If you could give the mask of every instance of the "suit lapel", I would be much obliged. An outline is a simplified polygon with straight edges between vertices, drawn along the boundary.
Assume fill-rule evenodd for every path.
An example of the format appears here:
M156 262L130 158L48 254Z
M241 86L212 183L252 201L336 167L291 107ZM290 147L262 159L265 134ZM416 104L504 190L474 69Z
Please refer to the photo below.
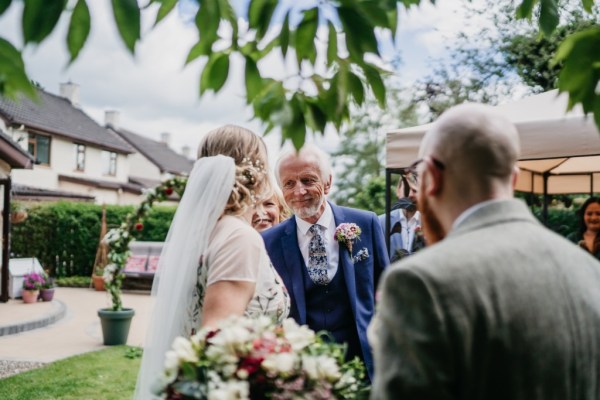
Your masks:
M354 267L350 253L347 248L343 243L339 243L339 263L338 268L343 268L345 282L354 316L356 317L356 285ZM329 203L332 209L336 227L340 224L346 222L352 222L350 221L346 221L344 210L339 207Z
M303 259L298 244L296 219L291 216L290 222L286 228L284 234L281 239L282 249L285 249L284 257L284 262L286 266L289 279L285 282L291 296L294 300L299 314L299 324L306 324L305 288L302 268L305 268L302 261Z

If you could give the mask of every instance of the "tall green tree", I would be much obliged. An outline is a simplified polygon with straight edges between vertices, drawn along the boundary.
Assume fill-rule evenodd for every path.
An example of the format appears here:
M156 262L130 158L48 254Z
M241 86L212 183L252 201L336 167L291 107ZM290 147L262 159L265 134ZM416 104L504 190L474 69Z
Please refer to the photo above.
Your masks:
M199 7L194 20L200 39L189 51L186 64L198 59L206 60L200 72L200 95L208 91L220 92L228 78L231 58L238 55L245 60L246 101L253 107L255 116L266 124L268 130L276 126L280 127L284 140L290 140L299 148L304 142L307 132L323 133L329 124L338 129L349 119L351 101L363 105L367 92L372 92L380 107L385 107L385 87L379 62L382 57L378 40L387 36L396 38L398 23L398 10L420 4L423 0L315 0L312 4L284 2L273 0L249 0L238 16L229 0L197 0ZM600 78L600 28L594 27L567 37L557 52L554 60L563 63L558 86L560 90L569 92L570 106L581 103L584 111L592 113L600 127L600 93L595 92ZM91 0L23 0L22 27L24 46L39 45L48 37L63 14L70 20L66 40L71 63L78 57L88 38L92 23L88 4ZM13 96L20 91L35 97L35 91L25 71L20 49L0 36L0 94ZM137 0L111 0L113 15L119 34L128 50L133 54L137 43L142 38L141 14L148 11L146 1L140 6ZM534 18L544 36L550 36L559 24L559 0L522 0L515 8L517 18L530 20ZM270 54L278 54L295 62L296 70L283 79L272 79L259 70L258 63ZM155 26L174 10L180 0L148 0L158 8ZM581 0L579 7L590 13L595 0ZM0 15L18 1L0 0ZM246 20L248 24L237 24L240 17ZM322 50L318 58L317 43ZM283 15L282 20L273 15Z
M390 130L419 124L416 104L410 101L409 91L396 85L389 79L385 84L388 88L387 107L386 111L379 109L373 99L367 100L366 104L355 112L346 129L341 132L341 140L337 151L332 154L336 173L334 179L336 189L332 197L337 204L375 211L379 213L383 212L385 205L385 181L383 174L385 167L385 136Z
M572 1L562 4L560 9L561 23L551 35L540 35L536 28L525 22L517 20L511 7L490 0L468 6L465 28L447 49L451 58L450 62L436 61L437 68L419 84L416 93L416 101L425 101L429 109L429 119L435 119L445 110L453 105L468 101L495 104L518 89L531 93L538 93L558 88L562 63L556 60L557 52L561 43L570 35L598 27L598 11L595 7L590 14L583 14ZM477 24L479 30L477 36L466 32L474 30L473 23Z

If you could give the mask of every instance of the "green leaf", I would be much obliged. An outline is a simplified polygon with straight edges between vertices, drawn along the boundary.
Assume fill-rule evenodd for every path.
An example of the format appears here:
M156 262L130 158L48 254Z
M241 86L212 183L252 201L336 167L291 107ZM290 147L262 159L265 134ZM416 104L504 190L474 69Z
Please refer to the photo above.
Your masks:
M177 4L178 0L154 0L160 2L160 7L157 13L157 15L156 20L154 24L155 26L169 14Z
M249 24L250 28L256 29L256 40L260 41L264 36L268 30L272 16L278 2L277 0L251 0L248 13L249 17Z
M135 44L140 38L140 10L136 0L112 0L113 15L120 35L127 48L131 53L135 53Z
M342 23L346 37L346 44L352 60L358 63L362 63L364 53L370 52L379 55L378 44L374 32L374 26L370 24L367 20L354 9L349 7L339 7L338 14Z
M190 50L188 54L186 59L185 64L186 65L200 56L203 55L204 44L201 42L197 42Z
M396 35L398 24L398 14L397 9L393 9L393 10L388 11L387 15L389 20L389 25L392 35L393 40L395 43L396 39Z
M254 60L250 57L246 56L245 75L245 83L246 87L247 99L247 103L250 103L256 96L260 91L262 87L262 79L260 73Z
M0 0L0 15L2 15L10 5L11 4L11 0Z
M386 28L391 28L390 21L386 12L381 6L379 0L364 0L357 3L357 10L369 21L371 25Z
M208 89L213 89L215 93L219 91L223 86L227 79L229 71L229 56L224 53L217 53L215 57L210 57L213 60L209 75Z
M539 23L540 28L547 37L551 35L556 28L559 22L559 16L558 5L556 0L541 0Z
M337 38L337 31L332 22L328 22L328 27L329 31L328 36L327 59L327 66L331 66L337 58L338 51Z
M582 5L586 12L591 13L594 4L594 0L582 0Z
M281 51L284 58L286 57L287 52L289 44L290 35L289 20L289 12L288 10L284 19L279 36L280 44Z
M359 106L363 104L364 100L364 89L362 81L353 73L349 72L348 76L348 80L350 91L355 101Z
M521 4L517 7L516 12L516 17L520 19L531 19L532 14L534 5L540 0L523 0Z
M83 47L89 35L91 22L89 10L85 0L78 0L78 1L73 10L67 34L67 45L71 57L70 62L73 62L77 57L80 51Z
M66 0L45 1L35 0L25 0L22 18L22 27L25 44L30 43L41 43L54 29L67 2Z
M385 108L386 98L386 91L385 86L382 79L379 71L375 68L367 64L364 64L363 68L367 82L371 89L381 108Z
M10 98L15 98L18 93L23 93L31 98L35 98L37 93L27 76L21 54L11 43L0 37L0 94Z
M318 104L314 103L308 103L307 101L307 105L304 116L308 126L315 132L320 132L324 133L325 128L327 121L327 117L321 109Z
M313 65L316 59L316 50L314 42L318 26L318 7L313 8L305 11L302 19L295 32L295 47L299 64L302 59L309 59Z
M195 23L198 29L200 37L199 40L201 55L210 55L212 51L212 46L218 38L218 29L220 22L220 11L219 13L218 3L213 0L209 1L204 0L201 4L201 6L196 15Z

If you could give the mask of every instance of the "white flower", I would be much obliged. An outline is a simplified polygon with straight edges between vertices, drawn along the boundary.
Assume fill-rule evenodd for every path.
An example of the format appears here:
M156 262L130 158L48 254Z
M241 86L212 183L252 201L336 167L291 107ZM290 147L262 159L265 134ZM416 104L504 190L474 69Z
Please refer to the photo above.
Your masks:
M323 355L318 356L302 356L302 365L305 372L306 372L310 379L318 380L324 379L331 382L338 380L341 375L336 360L331 357Z
M181 361L196 362L198 361L198 356L194 350L191 342L183 337L180 336L175 338L172 347L173 351L177 354L177 356Z
M250 400L249 393L249 383L245 381L230 380L225 382L220 382L214 387L209 386L208 396L208 400Z
M164 373L164 379L166 382L166 384L173 382L177 376L179 368L179 358L175 351L170 350L165 354Z
M315 333L311 329L304 325L300 326L293 319L289 318L284 320L282 325L283 325L285 336L290 343L294 351L299 351L313 343L315 339Z
M287 353L281 353L271 354L266 357L261 364L268 372L272 372L278 375L283 374L281 375L291 374L294 370L296 363L298 359L295 353L285 352Z

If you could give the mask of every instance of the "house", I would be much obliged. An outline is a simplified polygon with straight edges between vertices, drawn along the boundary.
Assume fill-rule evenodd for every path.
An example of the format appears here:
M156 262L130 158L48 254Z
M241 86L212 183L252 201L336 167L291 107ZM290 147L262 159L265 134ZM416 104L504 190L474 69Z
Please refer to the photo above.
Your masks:
M16 198L22 197L30 200L43 200L61 198L73 200L93 200L98 203L115 204L139 204L142 186L129 181L129 158L135 151L129 144L113 131L101 126L80 109L79 102L79 86L72 83L67 83L60 86L60 96L49 93L41 88L37 88L38 98L33 100L23 96L17 102L0 96L0 128L33 157L35 164L33 169L13 171L12 178L16 189L14 193Z
M107 111L105 114L105 124L107 129L118 135L133 148L137 151L129 156L129 176L130 182L149 188L157 186L161 182L174 176L181 176L188 175L192 169L193 163L188 154L179 154L169 147L169 141L170 135L167 133L161 133L161 141L156 141L123 128L119 124L119 120L120 114L116 111Z

